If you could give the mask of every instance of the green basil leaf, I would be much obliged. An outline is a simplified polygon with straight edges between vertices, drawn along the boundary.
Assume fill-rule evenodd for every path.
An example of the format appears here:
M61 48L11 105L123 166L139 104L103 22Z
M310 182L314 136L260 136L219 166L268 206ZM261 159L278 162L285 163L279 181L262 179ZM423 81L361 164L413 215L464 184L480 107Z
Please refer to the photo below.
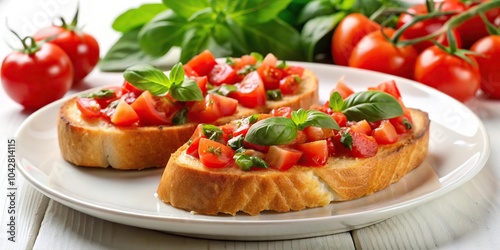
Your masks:
M297 19L298 24L302 24L314 18L321 16L329 15L334 13L337 12L337 11L333 2L329 0L314 0L316 1L311 1L303 7Z
M121 14L113 21L112 26L113 29L120 32L125 33L131 30L142 26L151 20L155 16L168 8L165 5L160 3L147 3L139 6L140 7L130 9L126 11Z
M160 70L150 65L146 64L140 64L132 66L126 69L123 74L125 79L126 80L136 87L142 90L148 90L154 95L160 95L164 94L168 91L171 86L171 82L164 73Z
M103 89L93 92L81 94L80 97L85 98L102 98L113 97L115 93L115 91L111 89Z
M218 127L214 125L210 124L203 124L202 127L202 131L203 133L208 139L216 141L220 139L222 137L223 133L223 131Z
M342 111L344 101L340 93L336 91L332 93L329 100L329 106L331 110L338 112Z
M254 144L266 146L275 145L281 145L286 144L292 142L296 138L297 134L297 129L294 122L292 120L285 117L272 117L257 122L252 126L250 128L244 140Z
M324 128L339 130L341 128L340 127L332 117L320 111L316 110L307 110L307 117L306 122L302 125Z
M263 56L263 55L257 52L251 52L250 55L254 57L257 61L258 62L262 62L264 57Z
M171 0L162 0L163 3L170 8L178 15L183 18L186 19L190 18L193 14L200 10L205 8L210 7L209 2L208 0L191 0L187 1Z
M269 167L267 163L262 159L258 157L245 155L246 154L235 154L233 158L234 159L237 166L241 169L245 171L249 170L253 167L263 168L267 168Z
M334 119L330 116L320 111L316 110L306 110L300 109L296 111L293 111L291 115L292 119L296 125L299 130L302 130L308 126L333 129L339 130L340 128Z
M172 120L173 124L176 125L181 125L186 123L187 122L187 118L188 108L182 108L175 114Z
M186 78L179 84L175 84L171 85L169 92L171 96L175 99L179 101L200 101L204 99L203 94L197 83L194 80Z
M266 93L267 100L277 101L283 99L283 95L280 89L277 89L273 90L267 90Z
M185 78L185 74L184 69L181 63L176 63L172 68L169 74L169 79L172 83L174 85L179 85L183 82Z
M139 44L141 49L147 54L155 56L164 56L173 46L181 46L186 31L190 26L186 21L171 10L167 10L160 13L156 16L142 28L139 34Z
M242 147L243 146L243 142L244 138L242 134L239 135L228 140L228 146L235 150L236 150Z
M100 70L104 72L111 71L118 71L122 72L127 68L136 64L141 63L151 63L159 57L149 55L144 53L139 46L138 37L139 32L140 28L136 28L122 35L112 46L105 55L99 62L98 66Z
M303 59L303 48L302 48L300 35L296 29L278 18L276 18L268 22L244 26L241 27L246 39L247 43L252 45L252 51L264 54L271 52L277 57L283 60L299 60Z
M236 21L240 23L249 24L260 23L264 23L268 22L277 17L278 14L283 10L290 4L291 0L253 0L251 1L228 1L228 5L227 14Z
M209 35L209 31L202 26L193 26L186 31L183 42L181 46L182 47L180 59L181 62L184 63L188 62L192 58L200 53L208 47Z
M305 45L305 49L306 59L309 61L313 61L314 57L314 50L316 45L323 37L333 30L340 21L346 16L346 12L338 12L328 16L320 16L312 19L306 22L302 30L301 35L301 40Z
M400 104L393 96L381 91L363 91L361 92L357 92L348 97L344 102L344 105L342 111L348 120L359 121L364 119L370 122L393 118L404 114L403 110Z
M343 147L348 148L351 150L352 150L352 136L349 132L345 131L342 131L341 134L340 142Z

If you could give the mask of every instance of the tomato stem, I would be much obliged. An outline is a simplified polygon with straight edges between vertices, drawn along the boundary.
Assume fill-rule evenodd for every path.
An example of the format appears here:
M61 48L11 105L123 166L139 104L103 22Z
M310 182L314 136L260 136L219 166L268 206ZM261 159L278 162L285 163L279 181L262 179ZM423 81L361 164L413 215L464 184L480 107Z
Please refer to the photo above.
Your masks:
M38 51L40 47L39 44L37 44L35 39L33 37L29 36L22 38L21 39L20 35L11 28L9 26L7 20L6 21L6 25L8 30L14 34L21 42L23 46L23 50L22 48L20 51L29 55L33 54ZM30 44L28 45L26 41L29 40L30 40Z
M484 13L480 13L480 16L483 21L485 24L489 34L492 35L500 35L500 26L498 27L496 27L489 21Z
M457 27L469 19L475 16L487 11L491 9L498 8L500 7L500 1L490 1L475 6L463 12L452 17L439 29L433 33L428 35L413 39L409 40L401 41L398 44L402 46L411 45L421 42L433 39L446 32L450 29Z

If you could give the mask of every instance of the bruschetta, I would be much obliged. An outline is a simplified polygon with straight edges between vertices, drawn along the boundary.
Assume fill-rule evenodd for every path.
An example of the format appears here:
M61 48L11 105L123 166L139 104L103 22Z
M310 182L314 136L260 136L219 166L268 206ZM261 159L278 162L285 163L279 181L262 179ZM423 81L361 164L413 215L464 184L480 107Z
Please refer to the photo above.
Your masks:
M430 119L425 111L405 107L395 83L391 81L380 84L368 90L355 93L341 82L333 92L330 99L325 105L314 105L308 110L295 110L284 107L274 110L269 114L252 115L222 126L199 125L191 139L173 154L164 171L157 190L158 198L174 207L195 213L211 215L224 214L234 215L239 212L256 215L263 211L288 212L323 206L332 202L351 200L377 192L398 181L410 171L420 165L426 157L428 148Z
M75 97L64 103L60 109L58 123L58 138L61 154L65 160L79 166L104 168L108 167L124 170L136 170L154 167L164 167L173 153L189 139L199 123L224 124L236 119L258 113L265 112L283 106L289 106L295 109L304 108L318 102L318 80L313 72L298 66L288 66L269 53L265 58L257 54L247 55L237 58L228 58L224 61L217 61L209 51L204 51L184 65L178 64L167 74L149 65L135 65L124 72L124 82L122 86L109 87Z

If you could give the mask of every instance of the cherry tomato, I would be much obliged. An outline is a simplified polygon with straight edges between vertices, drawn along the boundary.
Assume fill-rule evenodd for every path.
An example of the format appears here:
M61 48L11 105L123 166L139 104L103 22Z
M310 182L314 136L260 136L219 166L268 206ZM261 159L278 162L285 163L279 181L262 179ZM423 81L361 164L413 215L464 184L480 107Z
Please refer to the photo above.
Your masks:
M359 13L352 13L347 16L340 22L335 30L332 38L331 45L332 56L335 64L344 66L348 65L350 56L354 48L359 41L365 36L373 31L380 29L380 25L377 23L370 20L365 16Z
M233 158L234 154L234 150L227 146L218 142L216 142L206 138L201 138L199 142L199 146L198 151L200 159L204 166L211 168L221 168L229 166L234 162Z
M253 108L265 105L266 101L266 93L264 85L262 80L257 72L253 71L244 78L241 83L237 84L238 90L229 94L230 98L235 98L242 105L249 108Z
M264 84L266 90L270 90L279 89L280 85L280 81L285 75L285 74L284 70L276 67L276 66L262 63L257 69L257 71L261 78Z
M171 119L164 114L166 113L157 110L156 106L156 102L152 94L148 91L144 91L131 105L131 106L135 111L139 117L141 125L160 125L171 124Z
M296 92L299 87L300 81L300 77L297 75L288 75L280 80L279 83L279 88L283 95L290 95Z
M291 114L293 110L291 107L279 107L281 108L274 109L269 113L273 116L282 117L286 117L291 118Z
M43 28L36 32L33 36L38 42L45 39L49 39L49 42L58 46L68 55L71 60L74 69L73 84L78 83L91 72L99 61L100 50L98 42L93 36L78 29L77 26L78 10L71 24L67 24L64 20L62 26L57 26L55 25Z
M493 98L500 98L500 71L498 67L500 64L500 35L491 35L483 38L474 43L471 50L482 55L480 56L476 56L476 59L479 65L481 76L481 88L485 94Z
M230 65L226 64L218 64L213 67L213 68L208 75L208 81L212 84L216 86L219 86L223 84L231 84L231 85L236 83L240 80L236 70L231 67Z
M228 116L234 114L237 108L238 102L237 100L227 97L216 94L207 94L204 100L196 102L192 105L188 112L188 116L189 120L194 121L205 123L211 123L224 116Z
M83 115L85 117L92 118L96 118L101 116L101 107L97 101L93 98L77 98L77 102L76 103L77 107Z
M411 79L413 76L414 67L417 56L417 51L411 46L398 47L386 40L381 31L374 31L363 38L355 47L352 52L349 62L349 66L357 68L367 69L399 76ZM382 31L389 37L392 37L394 33L394 29L386 28Z
M22 105L26 110L35 110L62 97L71 87L73 76L73 68L70 59L62 49L55 45L48 43L44 43L40 45L33 42L29 47L25 42L28 37L23 41L24 51L15 51L6 56L2 63L1 70L1 79L4 89L11 99Z
M422 52L418 57L415 68L415 80L439 90L449 95L462 102L464 102L474 96L480 85L481 78L479 70L476 60L471 56L469 57L473 64L470 63L459 57L450 54L436 46L431 46Z
M452 17L452 14L438 17L425 20L414 24L404 31L404 35L407 39L411 39L425 36L433 33L442 27L444 23ZM414 16L427 14L428 12L426 4L417 4L407 9L407 11L401 14L398 19L397 28L400 28L413 20ZM449 1L435 3L435 9L441 7L441 11L456 11L458 14L466 9L465 5L457 0ZM432 41L424 41L413 45L413 46L419 53L424 50L424 49L433 45ZM449 45L445 34L441 35L436 40L444 45ZM457 41L457 47L461 47L461 41L459 33L454 29L454 34Z
M457 27L457 29L461 37L462 43L464 48L470 48L473 44L475 42L484 37L489 35L486 26L480 16L476 15L463 23ZM493 23L500 26L500 19L498 18L500 15L500 8L494 8L484 13L489 21L489 22ZM466 7L470 8L478 4L491 1L489 0L479 0L481 1L476 1ZM448 1L458 1L456 0L445 0Z

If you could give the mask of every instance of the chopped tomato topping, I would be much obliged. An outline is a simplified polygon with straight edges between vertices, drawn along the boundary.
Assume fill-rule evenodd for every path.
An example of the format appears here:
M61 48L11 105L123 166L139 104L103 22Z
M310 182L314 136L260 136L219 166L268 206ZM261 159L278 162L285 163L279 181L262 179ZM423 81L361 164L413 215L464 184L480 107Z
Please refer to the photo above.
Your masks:
M209 50L205 50L191 59L191 60L186 63L188 69L192 69L198 76L204 76L208 75L213 68L217 63L214 56L213 55ZM189 74L187 75L191 74L193 73L187 73Z
M96 118L101 116L101 108L98 102L93 98L88 98L78 97L76 103L77 107L84 116L90 118Z
M281 107L277 109L273 109L271 112L271 115L274 116L280 116L284 117L291 118L291 114L293 110L291 107Z
M141 125L160 125L171 124L171 120L166 116L164 112L161 112L156 109L156 102L152 94L148 91L144 91L131 105L131 106L135 111L139 117Z
M236 70L228 64L218 64L213 67L213 68L208 75L209 82L215 86L219 86L223 84L230 84L232 85L240 81L240 79L238 75Z
M113 124L120 126L129 126L139 121L139 117L132 107L126 102L124 100L120 100L117 105L115 110L113 114L111 115L110 120Z
M226 167L232 165L234 161L233 158L234 154L234 150L227 146L218 142L216 142L206 138L200 138L198 151L200 160L203 164L205 166L209 168L221 168Z
M270 146L267 154L265 160L271 168L279 169L277 170L285 171L289 169L296 164L299 160L302 154L303 153L299 151L294 149L287 148L280 146Z
M367 89L371 90L375 90L382 91L391 95L398 100L401 100L401 95L399 90L394 80L392 80L385 82L381 83L375 87L370 87Z
M297 75L288 75L280 80L279 83L279 88L283 95L290 95L295 93L299 88L300 81L300 77Z
M303 153L299 161L299 164L307 166L321 166L325 165L328 159L329 155L327 141L325 140L316 141L299 144L295 147Z
M337 84L335 88L331 91L331 93L335 92L339 92L343 99L345 99L355 92L345 84L344 84L342 80L340 80Z
M365 120L360 120L362 121L355 122L350 125L350 129L355 132L360 133L367 135L371 135L372 129L370 123L369 123Z
M229 94L229 96L237 100L242 105L249 108L253 108L265 105L266 101L266 91L263 83L261 78L260 78L259 74L254 71L250 73L243 79L241 83L237 84L238 90Z
M393 125L387 120L383 120L378 127L373 130L372 135L374 137L378 144L391 144L396 142L399 138L399 137Z

